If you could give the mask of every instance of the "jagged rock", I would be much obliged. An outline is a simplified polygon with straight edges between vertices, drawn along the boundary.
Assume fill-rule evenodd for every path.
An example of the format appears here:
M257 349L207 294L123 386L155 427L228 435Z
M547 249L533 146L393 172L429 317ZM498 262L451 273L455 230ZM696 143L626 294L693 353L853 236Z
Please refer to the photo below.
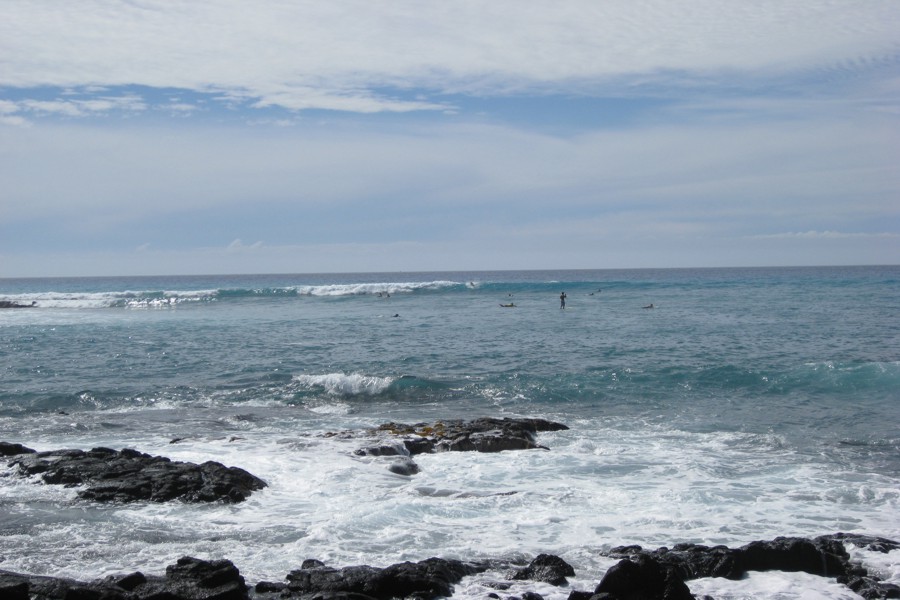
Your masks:
M92 582L84 582L63 578L21 575L0 570L0 597L4 600L198 600L249 600L247 588L243 578L231 562L226 560L209 562L185 556L177 564L167 567L165 577L144 575L140 572L118 577L114 576Z
M594 591L594 595L611 600L695 600L685 582L672 568L662 564L648 555L639 555L631 559L624 559L609 569Z
M569 429L565 425L541 419L513 419L482 418L469 421L458 420L440 421L432 424L420 423L416 424L388 423L382 425L370 433L400 437L403 446L396 443L384 443L356 450L357 455L413 455L424 453L447 451L464 451L497 452L511 450L547 448L536 443L536 433L544 431L555 431Z
M17 468L21 475L39 475L45 483L87 487L78 493L79 497L102 502L128 502L144 500L160 502L178 499L187 502L206 502L221 501L231 503L243 501L254 491L267 487L262 480L237 467L226 467L220 463L211 461L198 465L187 462L176 462L164 457L155 457L129 449L118 451L106 448L96 448L87 452L80 450L64 450L18 454L8 464Z
M900 549L897 541L871 536L838 533L814 538L779 537L771 541L756 541L736 549L720 546L710 547L694 544L680 544L671 549L665 548L649 551L637 546L617 547L609 552L612 557L621 557L636 563L650 559L683 581L703 577L721 577L734 580L742 578L749 571L768 571L803 572L826 577L833 577L864 598L900 598L900 587L871 575L862 566L853 564L843 544L846 542L875 551L884 552ZM579 597L575 600L586 600Z
M780 537L770 541L756 541L737 549L720 546L710 547L694 544L678 544L673 549L663 548L653 551L646 551L636 546L615 548L610 551L611 557L649 556L663 565L674 569L682 579L688 580L703 577L721 577L734 580L742 578L748 571L761 571L776 570L792 572L805 572L816 575L835 577L848 574L849 556L840 542L825 536L815 539Z
M417 563L406 562L395 564L382 569L364 565L336 569L325 566L317 561L304 563L304 567L287 574L287 593L305 596L312 594L321 597L333 597L332 594L347 594L360 595L380 600L414 597L426 600L452 594L454 584L464 577L485 569L459 561L431 558Z
M818 539L829 539L843 543L847 542L864 549L884 553L900 549L900 543L885 538L867 535L857 534L837 533L832 535L822 536Z
M559 586L567 584L567 577L576 575L573 567L558 556L546 554L540 554L528 564L526 568L518 570L511 575L509 579L516 580L530 580L544 582Z
M29 585L25 582L12 582L8 584L0 583L0 597L4 598L7 600L29 600Z
M900 549L900 543L883 538L838 534L811 539L785 538L751 543L736 549L687 544L650 551L637 546L615 548L609 553L624 559L609 569L593 591L571 591L568 600L694 600L684 581L700 577L742 578L748 570L804 571L830 577L841 571L836 580L866 599L900 598L900 587L868 574L862 566L851 564L842 544L846 542L884 552ZM50 577L23 575L0 570L0 600L249 600L248 588L238 570L229 560L205 561L186 556L167 568L164 576L148 576L139 572L86 582ZM413 563L403 562L382 569L364 565L335 569L313 559L304 561L300 569L290 572L283 583L259 582L254 589L254 598L317 600L379 600L402 599L431 600L452 595L454 586L464 577L499 567L498 562L474 564L435 558ZM575 569L554 555L539 555L525 568L516 572L509 579L542 581L560 585ZM517 598L521 600L541 600L533 590L523 590ZM486 586L499 590L510 590L509 582L485 582ZM501 598L492 591L488 597Z
M21 454L32 454L36 452L35 450L26 447L18 443L0 442L0 456L13 456Z

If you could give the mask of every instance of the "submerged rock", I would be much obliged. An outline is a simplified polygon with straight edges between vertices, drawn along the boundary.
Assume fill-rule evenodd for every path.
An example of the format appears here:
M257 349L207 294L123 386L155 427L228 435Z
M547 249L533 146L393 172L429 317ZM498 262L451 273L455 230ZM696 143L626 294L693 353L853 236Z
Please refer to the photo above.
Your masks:
M388 470L396 474L407 476L410 476L419 473L420 469L416 463L407 458L401 458L389 465Z
M39 475L45 483L87 487L78 493L78 497L103 502L129 502L145 500L161 502L177 499L186 502L209 502L220 501L231 503L244 501L252 492L267 487L265 482L242 469L211 461L200 464L173 461L165 457L152 456L129 449L118 451L106 448L96 448L90 451L74 450L61 450L45 452L17 453L8 464L24 476Z
M357 450L355 454L376 456L393 455L411 455L447 451L499 452L509 450L548 449L536 443L537 432L565 430L569 428L563 424L541 419L480 418L471 421L455 420L439 421L432 424L421 423L415 424L387 423L369 431L368 435L381 435L389 438L386 442ZM399 438L400 444L390 438Z

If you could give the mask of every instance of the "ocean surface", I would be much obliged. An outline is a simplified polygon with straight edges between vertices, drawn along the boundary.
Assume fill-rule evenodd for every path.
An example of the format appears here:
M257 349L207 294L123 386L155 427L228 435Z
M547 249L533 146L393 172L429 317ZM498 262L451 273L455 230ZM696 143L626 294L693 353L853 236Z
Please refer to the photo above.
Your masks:
M137 570L158 574L183 555L234 561L249 582L278 581L309 557L337 567L359 564L379 566L427 557L527 561L542 552L560 555L577 569L568 589L528 583L550 600L564 600L572 589L592 590L612 561L603 552L616 545L670 546L683 542L737 546L782 535L813 536L844 531L900 538L900 266L869 267L407 273L0 280L0 298L36 307L0 311L0 439L40 449L121 447L193 462L213 460L245 468L270 485L238 505L137 504L101 505L76 499L77 490L16 477L0 465L0 569L89 579ZM479 416L540 417L566 423L570 430L539 435L547 449L490 454L458 452L416 456L421 472L409 478L388 472L389 457L355 457L360 441L324 435L394 421L410 423ZM833 580L799 574L759 573L737 582L708 578L689 582L692 592L718 598L858 598ZM883 577L900 584L900 556L852 549L854 557ZM483 599L490 590L481 583L504 575L490 572L457 584L454 598Z

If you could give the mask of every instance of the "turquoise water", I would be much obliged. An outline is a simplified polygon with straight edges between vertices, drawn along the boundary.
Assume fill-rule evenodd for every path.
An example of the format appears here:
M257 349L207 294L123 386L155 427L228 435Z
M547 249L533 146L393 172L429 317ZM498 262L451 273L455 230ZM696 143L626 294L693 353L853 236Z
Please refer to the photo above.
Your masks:
M0 298L37 306L0 312L0 438L38 448L127 446L189 460L222 460L260 474L271 486L242 508L84 508L73 499L74 492L0 479L0 569L88 572L164 568L166 558L184 552L232 558L245 572L278 579L308 556L328 556L339 562L389 563L413 557L552 552L588 569L603 569L600 549L619 544L669 545L683 541L735 544L782 535L815 535L844 529L900 538L900 267L494 272L0 280ZM351 458L352 448L319 439L320 433L396 420L418 421L478 416L542 416L567 423L573 429L541 438L551 452L426 457L414 480L399 480L374 459ZM104 548L124 529L148 532L128 541L131 559ZM428 533L401 534L401 525L414 518ZM194 531L206 518L217 533L213 536ZM365 509L359 505L362 484L372 487ZM515 496L490 497L491 489L519 491ZM435 496L422 491L446 489L449 495ZM564 290L568 307L558 308Z

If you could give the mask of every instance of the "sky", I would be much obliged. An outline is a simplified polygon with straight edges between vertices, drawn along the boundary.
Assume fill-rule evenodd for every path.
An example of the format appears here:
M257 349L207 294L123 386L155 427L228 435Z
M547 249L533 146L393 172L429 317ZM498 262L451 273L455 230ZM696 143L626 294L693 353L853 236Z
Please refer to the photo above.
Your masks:
M571 0L560 2L525 0L191 0L1 0L0 5L0 277L831 265L900 264L900 0Z

